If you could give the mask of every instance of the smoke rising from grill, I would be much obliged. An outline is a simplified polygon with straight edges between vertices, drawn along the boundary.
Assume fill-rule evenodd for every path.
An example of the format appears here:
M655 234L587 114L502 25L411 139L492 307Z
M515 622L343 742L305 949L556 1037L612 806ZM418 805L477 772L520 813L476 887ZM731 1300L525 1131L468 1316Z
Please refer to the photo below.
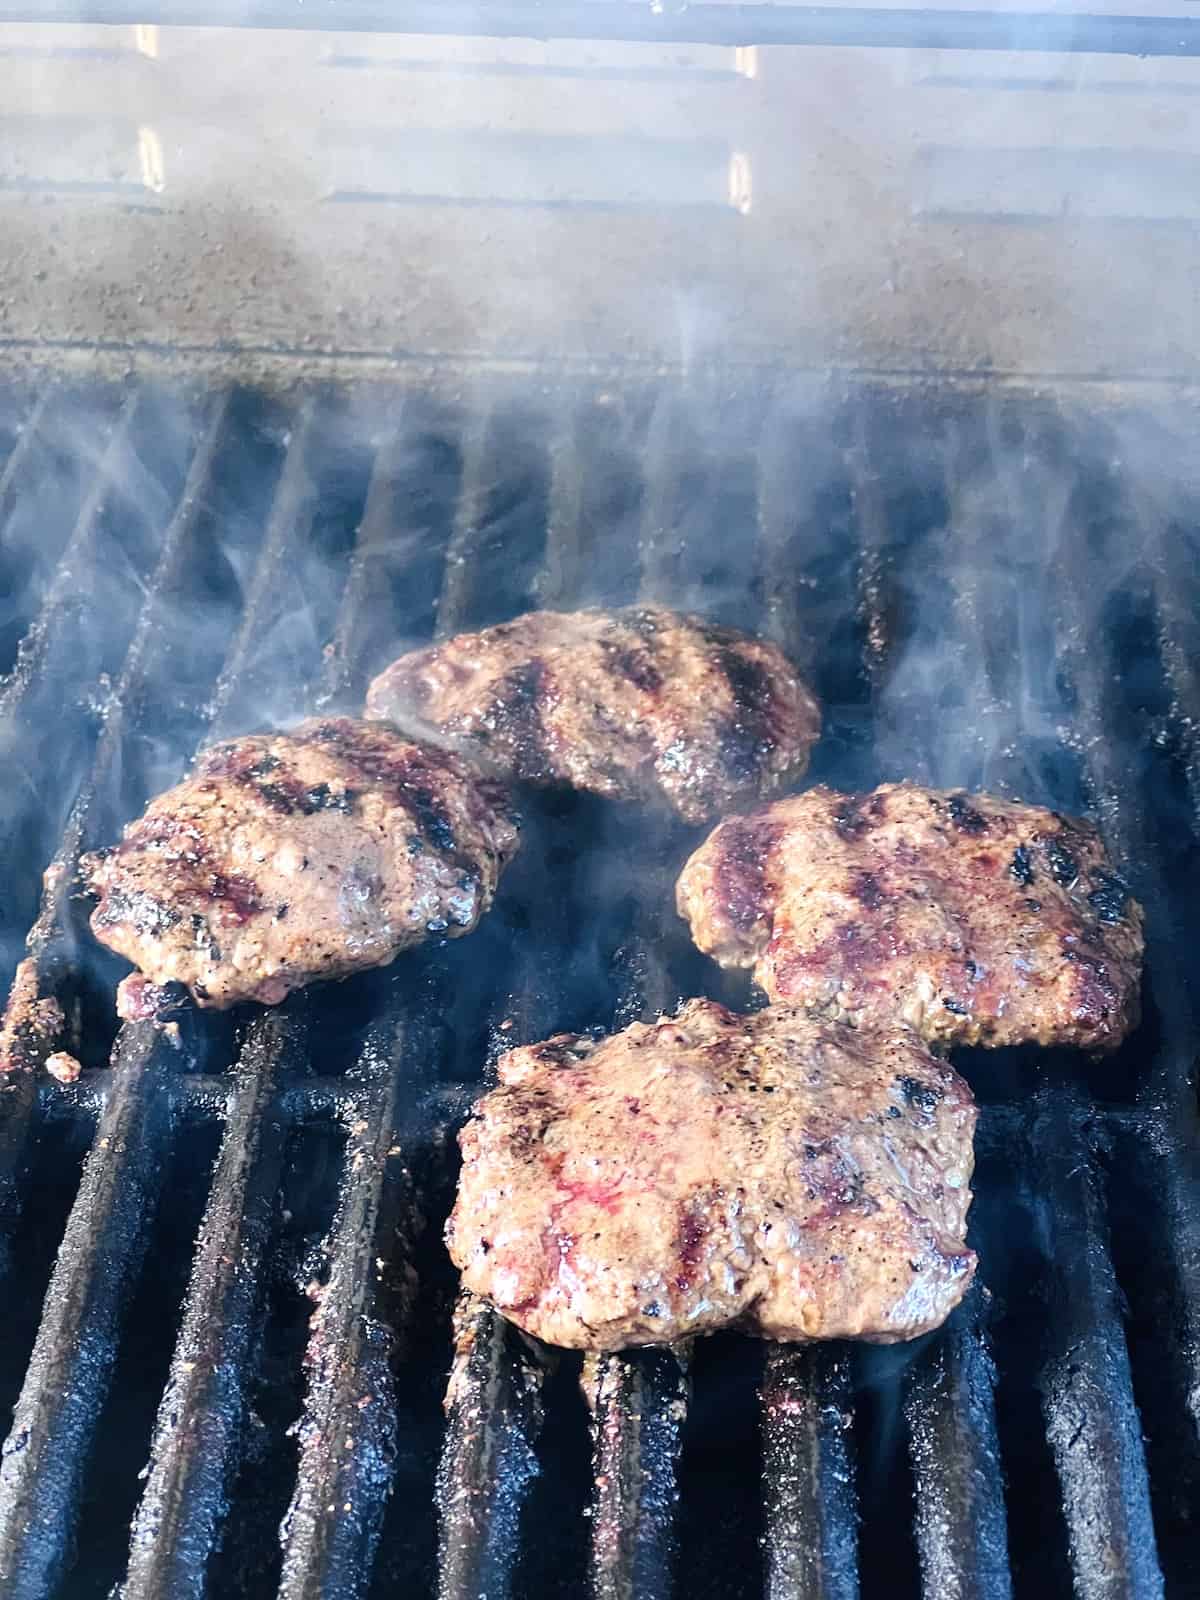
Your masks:
M1190 518L1187 454L1183 437L1151 427L1133 410L1085 411L1081 396L1024 399L995 392L970 398L908 466L919 482L927 476L932 489L918 510L914 547L902 559L888 545L906 518L889 491L887 465L861 492L860 507L882 536L881 567L907 570L894 591L890 666L882 675L878 705L880 767L886 777L917 775L942 786L997 789L1059 808L1083 808L1097 799L1081 786L1075 654L1093 628L1120 630L1123 673L1132 681L1153 682L1161 669L1158 640L1149 618L1164 573L1180 560L1181 529ZM1092 575L1084 593L1077 592L1076 574Z
M976 1216L989 1288L913 1408L944 1474L918 1473L919 1540L942 1532L945 1587L1003 1594L1012 1555L1019 1583L1155 1585L1158 1550L1176 1584L1192 1574L1194 1449L1177 1393L1194 1393L1195 1329L1176 1298L1195 1250L1194 1193L1175 1166L1193 1048L1185 953L1194 947L1196 753L1194 404L1184 389L1071 382L1101 375L1195 378L1195 203L1171 162L1191 141L1188 63L855 51L736 52L144 29L65 35L75 56L22 34L0 63L11 90L0 162L0 346L39 388L0 391L0 525L10 585L0 615L4 669L45 604L35 669L0 689L7 764L0 955L11 972L71 805L107 732L114 735L86 842L107 843L208 733L290 723L319 683L331 706L353 705L368 675L434 627L484 625L529 605L656 599L773 632L816 674L828 721L812 777L850 788L908 775L1103 811L1176 894L1156 902L1152 989L1161 1005L1123 1072L1100 1079L1089 1062L974 1071L989 1105ZM81 1208L47 1304L89 1359L34 1367L5 1467L17 1484L0 1537L27 1574L34 1529L68 1542L75 1494L27 1465L68 1412L99 1442L80 1544L94 1585L120 1584L128 1555L110 1484L135 1503L159 1376L166 1368L219 1136L234 1168L266 1125L266 1164L252 1169L250 1252L226 1187L198 1281L202 1348L181 1347L153 1450L164 1477L177 1467L198 1525L225 1530L214 1587L273 1583L296 1456L286 1432L312 1384L287 1560L315 1586L320 1535L358 1584L371 1544L346 1551L397 1481L377 1582L414 1589L429 1581L446 1292L436 1225L426 1233L413 1360L392 1363L372 1292L377 1261L406 1261L380 1172L431 1159L446 1201L447 1164L409 1072L451 1080L442 1110L513 1040L607 1024L720 985L669 910L672 872L692 841L616 809L554 796L531 803L525 856L475 938L308 1000L310 1061L274 1060L270 1017L255 1026L232 1114L210 1084L189 1082L184 1132L168 1150L124 1057L101 1134L148 1128L155 1160L114 1140L114 1183ZM687 1430L681 1592L704 1594L733 1569L755 1586L760 1525L783 1555L839 1539L870 1590L917 1587L903 1389L925 1348L855 1358L859 1499L803 1501L823 1467L801 1408L781 1407L782 1504L760 1509L752 1355L720 1347ZM530 1391L481 1359L470 1398L483 1422L444 1469L469 1569L511 1578L527 1475L481 1502L464 1494L479 1458L533 1463ZM573 1413L546 1444L519 1575L576 1594L586 1585L584 1419ZM196 1397L213 1371L245 1390L247 1451L226 1500L197 1494ZM92 1122L78 1118L68 1170L29 1192L39 1254L12 1299L28 1347ZM65 945L67 1013L98 1067L111 1037L114 971L86 936ZM138 1231L153 1234L149 1270L123 1327L112 1401L86 1287L93 1248L135 1285ZM193 1577L196 1547L172 1537L152 1480L141 1555ZM1024 1144L1029 1096L1055 1070L1085 1087L1087 1116L1035 1101L1036 1143ZM31 422L46 367L136 376L134 382L52 390L41 424ZM337 1261L309 1371L300 1370L314 1291L334 1224ZM265 1374L239 1346L261 1279L270 1282ZM224 385L263 378L271 397L238 389L180 507ZM638 1490L671 1533L670 1456ZM265 1075L279 1069L293 1123L281 1149ZM1102 1167L1090 1147L1107 1098L1122 1102ZM979 1323L988 1318L1000 1353L999 1428ZM329 1115L351 1122L349 1203L335 1210L344 1137ZM1054 402L985 378L1043 372ZM329 1088L377 1016L383 1044ZM393 1156L386 1095L416 1106ZM179 514L178 565L155 577L163 533ZM1161 1044L1150 1114L1127 1106ZM395 1463L384 1368L399 1381L400 1455ZM212 1018L210 1065L224 1073L236 1051ZM1102 1190L1121 1196L1114 1277ZM1176 411L1164 433L1133 421L1130 405ZM76 528L63 608L45 603ZM215 1303L228 1251L243 1304ZM151 626L123 688L125 651L143 613ZM978 1533L977 1486L986 1485L993 1547ZM3 1371L5 1406L21 1382L25 1349ZM630 1424L614 1411L613 1458L629 1453ZM843 379L800 381L783 368L841 369ZM39 1122L39 1164L59 1135Z

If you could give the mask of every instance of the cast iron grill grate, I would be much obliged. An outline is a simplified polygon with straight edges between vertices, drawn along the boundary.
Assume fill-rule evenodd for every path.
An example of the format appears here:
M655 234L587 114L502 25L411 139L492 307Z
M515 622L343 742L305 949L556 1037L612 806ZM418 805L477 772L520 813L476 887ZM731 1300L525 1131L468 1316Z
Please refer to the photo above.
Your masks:
M73 1087L19 1070L0 1089L0 1263L10 1315L0 1336L0 1396L14 1411L0 1471L0 1586L8 1597L388 1594L657 1596L668 1592L848 1600L857 1594L1154 1596L1195 1592L1200 1246L1187 951L1196 928L1197 498L1160 419L1014 393L778 381L747 395L715 380L601 391L483 378L468 396L404 389L260 394L50 385L0 398L0 542L6 571L0 737L10 779L1 807L5 981L25 954L88 1069ZM984 1104L974 1225L984 1279L942 1334L900 1351L770 1349L733 1339L600 1362L588 1419L572 1362L552 1363L477 1302L459 1304L453 1402L441 1427L453 1284L436 1242L453 1178L451 1130L495 1051L559 1027L611 1025L720 982L675 928L668 890L686 839L579 799L533 802L526 848L493 915L473 938L255 1016L181 1017L177 1040L111 1017L116 967L86 939L73 864L181 771L198 742L313 709L350 706L397 643L497 620L534 604L629 601L641 595L693 607L779 637L815 677L830 714L814 775L848 787L894 776L997 785L1066 807L1092 804L1149 913L1148 1017L1137 1040L1104 1068L1017 1052L966 1062Z

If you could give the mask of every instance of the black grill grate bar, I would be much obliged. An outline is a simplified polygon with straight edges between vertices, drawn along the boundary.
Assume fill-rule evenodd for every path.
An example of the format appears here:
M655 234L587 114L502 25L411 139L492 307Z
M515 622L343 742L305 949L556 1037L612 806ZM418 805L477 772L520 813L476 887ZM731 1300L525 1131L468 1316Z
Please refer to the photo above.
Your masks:
M679 1349L612 1353L594 1358L590 1389L593 1445L592 1460L591 1575L595 1600L657 1600L670 1594L675 1550L676 1469L682 1445L688 1395L686 1351ZM612 1025L619 1028L638 1017L647 1022L672 1009L679 998L662 955L662 908L671 889L668 873L647 873L631 950L632 984L620 1000Z
M408 1101L424 1081L427 1063L411 1059L425 1043L416 1037L414 1005L401 974L353 1072L325 1099L350 1133L344 1153L341 1202L324 1249L328 1270L306 1349L307 1385L300 1431L301 1447L294 1493L279 1534L283 1548L281 1600L312 1600L361 1594L368 1582L393 1477L398 1422L392 1370L394 1335L408 1308L381 1305L381 1276L399 1277L399 1245L415 1221L410 1214L402 1227L403 1144L399 1142L401 1076ZM358 665L372 596L372 562L396 537L394 478L408 435L397 416L377 449L331 640L311 703L327 706L349 687ZM272 528L294 520L308 492L303 462L316 425L312 411L301 417L294 446L299 458L295 472L283 472ZM310 1110L318 1086L292 1086Z
M1159 647L1174 698L1173 725L1183 745L1185 770L1194 816L1200 826L1200 628L1194 571L1180 572L1178 560L1170 559L1157 566L1153 578L1159 623ZM1177 555L1173 548L1175 541L1168 537L1164 541L1164 558Z
M1171 1317L1177 1327L1170 1350L1178 1404L1195 1410L1200 1388L1200 1289L1193 1267L1200 1258L1200 1223L1194 1202L1198 1175L1195 1145L1186 1132L1195 1126L1194 1069L1195 1009L1176 956L1176 942L1187 935L1177 922L1178 893L1167 886L1159 861L1145 849L1147 796L1138 763L1141 741L1113 720L1117 713L1110 687L1121 679L1120 661L1100 607L1104 589L1089 595L1071 578L1075 551L1068 545L1059 592L1064 663L1079 698L1078 719L1091 789L1109 847L1146 908L1151 983L1162 1036L1153 1075L1142 1097L1148 1109L1164 1112L1151 1132L1152 1145L1163 1152L1154 1172L1163 1205L1164 1238L1147 1237L1147 1247L1164 1254ZM1119 1505L1124 1493L1140 1516L1144 1497L1147 1509L1143 1521L1120 1531L1121 1544L1139 1564L1130 1582L1144 1584L1146 1594L1161 1588L1150 1521L1148 1481L1140 1428L1121 1455L1097 1457L1106 1474L1105 1500ZM1111 1433L1135 1405L1123 1333L1118 1325L1112 1336L1122 1342L1113 1354L1102 1345L1095 1359L1110 1358L1093 1377L1098 1385L1115 1373L1117 1419L1101 1418L1099 1424ZM1091 1188L1082 1198L1085 1219L1106 1231L1103 1198ZM1086 1459L1080 1465L1085 1491L1095 1494ZM1090 1558L1085 1522L1078 1537L1083 1560ZM1171 617L1159 615L1159 638L1171 627ZM1063 1485L1069 1514L1073 1509L1072 1489ZM1079 1491L1074 1498L1086 1512L1087 1493ZM1084 543L1084 528L1071 526L1078 543ZM1108 549L1097 558L1111 561L1118 552ZM1147 1552L1156 1565L1152 1574L1146 1570ZM1159 947L1166 959L1154 959Z
M200 1597L205 1591L208 1560L218 1533L243 1419L245 1377L251 1352L264 1257L270 1235L286 1125L278 1100L281 1073L298 1052L295 1024L283 1013L269 1013L253 1020L232 1080L223 1076L218 1085L227 1108L227 1124L199 1237L179 1335L153 1436L146 1486L133 1525L124 1600Z
M783 647L796 652L793 658L801 668L811 668L814 651L800 602L800 592L790 558L790 534L803 515L799 500L805 486L797 484L796 457L801 426L793 398L779 394L767 407L766 418L756 450L755 469L755 519L763 585L762 632Z
M402 1199L403 1143L397 1143L400 1095L412 1095L422 1069L416 1064L406 1073L406 999L400 978L386 1019L378 1025L364 1048L355 1075L364 1086L364 1100L349 1128L341 1203L327 1242L328 1277L320 1291L305 1358L308 1376L296 1489L280 1533L284 1547L280 1600L353 1600L367 1585L393 1475L397 1430L396 1399L391 1367L395 1334L402 1327L405 1305L383 1306L382 1287L404 1277L398 1228Z
M209 727L205 742L214 742L240 731L238 724L244 712L238 700L254 670L254 649L264 630L290 553L299 549L311 527L315 504L311 462L320 414L319 398L311 395L302 401L294 420L268 523L243 605L241 622L230 646L210 700L205 709Z
M149 1023L125 1029L114 1064L120 1071L98 1125L46 1295L44 1313L0 1465L0 1588L10 1600L42 1600L55 1589L71 1541L88 1454L111 1376L122 1316L161 1185L168 1127L164 1099L155 1092L169 1048Z
M27 939L28 956L35 964L38 994L53 994L70 963L75 945L67 904L94 799L119 750L131 704L135 702L145 665L148 642L158 622L159 599L173 575L190 536L201 486L211 471L212 457L225 408L223 400L212 407L210 427L202 437L177 512L165 532L160 560L139 615L118 683L109 703L89 776L74 803L57 850L45 877L39 915ZM25 1157L29 1128L40 1085L35 1062L3 1082L4 1116L0 1124L0 1232L9 1239L21 1212L21 1170Z
M1158 1600L1165 1590L1158 1561L1141 1424L1134 1397L1118 1289L1109 1252L1105 1213L1091 1150L1079 1116L1058 1097L1047 1097L1034 1126L1032 1172L1036 1173L1042 1202L1039 1214L1050 1271L1047 1324L1048 1352L1040 1379L1045 1427L1062 1489L1076 1591L1080 1600Z
M844 1353L834 1349L809 1350L796 1346L770 1345L767 1351L760 1398L763 1465L764 1578L767 1600L854 1600L858 1592L858 1506L849 1445L850 1397ZM819 475L812 469L818 450L825 447L826 427L816 428L814 441L805 425L829 399L816 385L778 395L769 407L755 459L756 515L766 631L800 667L811 667L817 649L794 569L794 535L811 513L803 498Z
M316 1121L353 1122L362 1112L368 1094L364 1087L345 1075L306 1075L299 1078L285 1076L264 1114L298 1125ZM193 1124L225 1122L229 1107L229 1080L218 1073L185 1071L173 1073L160 1088L178 1117ZM74 1084L62 1085L48 1076L36 1083L40 1114L52 1117L81 1115L94 1118L102 1112L116 1082L112 1068L88 1070ZM441 1118L458 1110L455 1090L444 1091L439 1087L422 1096L420 1103L428 1117Z
M113 1047L114 1077L67 1230L76 1229L78 1248L68 1253L64 1245L48 1291L45 1312L10 1441L19 1438L20 1412L28 1394L30 1414L39 1419L51 1451L70 1450L73 1475L40 1478L36 1458L21 1451L24 1493L55 1513L59 1532L52 1548L44 1539L20 1550L19 1559L34 1574L45 1572L47 1590L53 1585L48 1575L59 1567L76 1516L88 1445L107 1391L125 1294L120 1290L132 1280L158 1184L163 1129L171 1101L163 1083L164 1071L145 1071L144 1058L155 1049L147 1040L151 1024L124 1024ZM40 1384L36 1350L62 1338L58 1306L98 1298L105 1319L97 1322L98 1356L87 1368L90 1421L79 1407L60 1417L59 1410ZM212 708L217 716L235 695L260 607L270 602L270 576L278 570L295 524L276 515L260 550L242 627L234 641L221 676L222 696ZM211 468L220 421L216 416L196 458L191 498L171 528L175 550L182 550ZM104 1169L105 1179L89 1185L88 1176L95 1164ZM158 1560L170 1560L169 1543L164 1540ZM177 1069L184 1063L172 1050L168 1065ZM112 1248L105 1248L109 1231L115 1236ZM170 1048L160 1044L155 1060ZM174 563L171 548L162 557ZM8 1503L20 1506L19 1495ZM146 603L153 605L157 589Z
M851 1439L852 1404L848 1355L841 1347L804 1348L774 1344L767 1349L761 1395L762 1414L765 1600L857 1600L859 1592L857 1533L858 1518Z
M638 550L640 562L639 598L644 601L679 604L680 593L676 570L680 544L677 517L680 505L680 477L685 461L687 420L682 407L675 397L664 392L652 402L641 452L642 488Z
M985 1342L982 1286L975 1285L909 1379L904 1402L916 1490L916 1534L924 1594L950 1600L1010 1600L1012 1584L1007 1545L1007 1525L994 1396L996 1374Z
M675 1548L676 1473L687 1409L687 1355L681 1350L623 1352L598 1356L593 1360L590 1386L593 1415L591 1577L596 1600L627 1600L635 1594L658 1597L670 1594ZM671 577L679 468L678 447L683 421L678 405L660 400L651 410L642 454L643 476L639 546L640 566L639 599L645 602L676 591ZM618 1029L637 1018L650 1023L679 999L663 954L664 909L671 904L672 880L664 864L643 865L630 960L631 976L612 1023Z
M29 935L28 948L38 963L40 987L56 985L74 954L65 904L74 886L74 875L84 844L95 798L114 766L148 666L148 655L165 622L163 602L175 579L192 536L224 424L229 397L223 396L211 407L176 510L163 535L160 554L128 646L120 675L109 699L90 774L75 801L47 877L39 915Z
M447 1392L447 1420L437 1478L439 1521L439 1600L474 1600L483 1593L497 1600L510 1594L520 1549L520 1516L538 1470L536 1447L542 1424L543 1353L481 1300L463 1290L455 1310L456 1359ZM466 419L459 496L447 549L435 634L442 639L477 624L489 598L478 591L483 572L479 549L486 536L489 417L485 406ZM521 1036L533 1020L538 973L522 962L511 997L500 1007L514 1022L512 1043L531 1042ZM567 532L561 519L555 532Z
M488 475L490 457L488 447L492 421L491 408L481 396L466 413L461 434L461 475L453 525L448 541L437 613L437 638L445 639L470 626L483 598L476 592L480 574L480 544L486 533L489 495L492 487Z
M754 453L755 518L758 541L758 575L763 591L757 629L780 645L792 661L811 678L829 646L831 629L845 625L844 598L839 590L832 610L821 592L820 582L801 567L826 553L839 531L829 521L835 509L824 496L829 482L846 484L844 456L831 435L830 417L838 398L827 381L814 379L784 384L768 402Z
M649 1349L594 1359L588 1381L593 1437L592 1575L595 1600L658 1600L670 1594L675 1541L676 1473L688 1400L688 1353L682 1346L669 1349Z
M122 465L128 451L134 423L140 402L140 391L134 390L126 397L69 538L36 619L21 642L15 667L0 689L0 730L7 727L33 684L41 681L47 669L48 656L69 640L73 610L68 603L73 597L78 605L86 604L88 596L75 593L78 563L100 530L102 515L118 483Z
M1164 1590L1151 1515L1148 1473L1108 1237L1107 1218L1095 1168L1095 1154L1080 1130L1078 1113L1063 1096L1048 1090L1036 1121L1030 1173L1037 1173L1044 1252L1052 1286L1046 1319L1048 1348L1040 1379L1046 1433L1060 1483L1076 1590L1082 1600L1121 1595L1153 1598ZM1126 872L1138 868L1145 831L1139 811L1139 777L1124 758L1127 731L1110 727L1111 684L1120 678L1110 631L1101 614L1104 582L1085 593L1086 576L1104 556L1089 544L1088 529L1050 483L1047 501L1064 513L1064 533L1054 589L1058 608L1055 631L1060 663L1075 690L1074 729L1090 795L1115 862ZM1055 458L1056 436L1050 424L1033 438L1033 459ZM1155 901L1163 911L1168 901L1143 875L1138 887L1151 910L1151 946L1154 938Z
M454 1312L455 1362L447 1393L447 1420L436 1491L439 1520L438 1600L503 1600L511 1593L512 1577L520 1547L520 1520L528 1491L539 1469L534 1447L542 1426L542 1390L545 1370L532 1345L486 1303L464 1291Z
M42 429L55 392L49 385L39 392L28 415L21 425L19 434L0 472L0 528L4 527L20 489L21 480L28 467L31 455L40 441Z
M408 436L401 417L391 424L375 453L364 506L326 660L326 667L313 702L318 710L337 702L354 681L360 652L363 616L371 601L376 561L382 551L406 535L397 526L394 501L394 483Z
M900 609L894 591L904 580L904 552L891 549L881 480L863 464L881 458L871 422L866 421L850 457L856 474L856 507L865 555L868 660L875 687L873 710L884 726L879 748L934 783L988 788L1010 784L1023 793L1025 773L1016 763L1012 713L1001 678L1003 667L986 595L1001 592L999 575L987 569L989 528L974 509L970 476L974 429L955 429L935 442L934 456L949 518L932 556L925 544L913 553L922 573L936 569L945 592L937 647L946 685L919 686L916 705L908 706L882 693L884 674L897 666L885 619ZM994 1395L995 1375L985 1343L983 1320L986 1291L980 1278L907 1380L904 1403L915 1489L915 1532L925 1595L1005 1600L1013 1591L1007 1544L1007 1521ZM955 695L971 685L972 726L945 738L937 694ZM945 718L961 722L951 705Z
M23 1174L27 1159L29 1127L38 1102L39 1074L32 1068L0 1075L0 1231L0 1283L4 1282L10 1267L11 1243L23 1210Z
M859 591L877 757L917 780L936 784L996 782L1007 759L1001 739L993 752L985 750L992 732L985 721L997 703L988 621L982 616L977 584L981 559L976 528L960 518L963 440L942 439L936 452L952 527L938 567L946 589L939 650L952 667L950 680L980 686L983 741L976 749L941 742L936 704L909 705L883 692L887 677L897 666L893 619L900 609L895 590L903 580L903 552L894 548L878 465L882 456L873 432L881 423L862 413L846 456L860 556ZM979 1280L964 1305L955 1312L907 1383L904 1404L915 1487L915 1531L925 1595L1007 1600L1012 1584L1007 1545L1007 1521L994 1398L995 1376L983 1342L982 1311L986 1291ZM929 553L921 549L915 557L927 571ZM924 703L932 691L921 688Z
M857 439L847 453L847 475L850 482L858 552L858 601L863 637L864 662L873 705L878 710L879 694L891 650L893 626L889 603L890 581L888 548L889 538L882 483L872 463L872 456L865 435L865 419L857 420ZM914 770L912 777L919 782L922 774Z
M584 567L585 459L584 432L589 422L587 404L568 399L558 408L549 445L549 485L545 563L537 583L538 603L551 610L581 602L586 576Z

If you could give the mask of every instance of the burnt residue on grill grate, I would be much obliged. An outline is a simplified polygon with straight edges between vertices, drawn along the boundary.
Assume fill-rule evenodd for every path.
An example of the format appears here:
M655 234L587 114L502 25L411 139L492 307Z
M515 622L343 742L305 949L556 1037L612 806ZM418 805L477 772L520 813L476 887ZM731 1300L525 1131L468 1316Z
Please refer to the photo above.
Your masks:
M851 1600L859 1594L1151 1596L1191 1592L1200 1479L1200 1213L1193 1072L1200 704L1196 496L1173 470L1175 420L1158 411L960 385L678 381L596 390L481 376L467 394L391 388L293 393L34 384L0 392L0 746L6 759L0 945L6 984L23 958L23 992L62 1007L0 1087L0 1273L11 1314L0 1331L0 1404L14 1408L0 1469L0 1585L6 1597L363 1596L758 1596ZM691 835L583 796L530 799L524 851L475 937L291 999L277 1014L180 1015L177 1034L115 1023L111 993L121 967L87 939L73 869L213 737L359 703L366 679L398 649L543 604L626 603L642 595L771 634L813 675L828 714L812 777L851 789L901 775L1097 811L1121 871L1148 908L1147 1016L1139 1035L1104 1065L1026 1051L963 1056L983 1104L973 1233L980 1284L940 1334L898 1349L768 1349L728 1334L693 1349L581 1362L537 1348L457 1289L439 1240L455 1177L454 1131L501 1049L557 1029L617 1026L703 989L745 1005L753 996L697 956L671 911L670 886ZM78 1083L58 1084L36 1064L56 1044L85 1063Z

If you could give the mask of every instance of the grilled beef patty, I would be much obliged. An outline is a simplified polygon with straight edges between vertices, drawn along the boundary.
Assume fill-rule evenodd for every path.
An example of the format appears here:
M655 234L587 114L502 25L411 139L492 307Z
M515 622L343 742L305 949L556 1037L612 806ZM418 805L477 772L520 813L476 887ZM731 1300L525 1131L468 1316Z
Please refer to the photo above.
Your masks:
M384 725L339 718L306 722L288 733L250 735L204 751L189 779L154 799L117 847L83 858L83 877L99 901L90 921L97 938L136 964L146 977L125 980L124 1009L140 1015L158 985L184 983L201 1004L221 1008L247 999L273 1004L304 983L380 965L429 936L458 936L473 929L492 901L500 874L517 847L516 825L500 787L480 780L456 757L410 742Z
M677 887L678 907L699 947L727 966L746 966L771 999L868 1026L903 1018L928 1040L946 1044L1037 1044L1113 1049L1138 1022L1142 911L1111 867L1093 826L1041 808L985 796L891 784L864 795L844 795L820 787L719 825L685 865Z
M635 1024L603 1041L567 1034L507 1054L499 1064L500 1086L483 1097L461 1136L463 1168L446 1242L468 1288L490 1299L515 1324L553 1344L599 1350L673 1341L730 1324L775 1340L857 1337L890 1343L936 1327L966 1292L976 1260L964 1241L976 1111L967 1085L902 1026L874 1034L816 1020L782 1006L743 1016L700 998L655 1025Z
M621 800L664 800L691 824L710 820L740 802L766 797L803 771L820 726L815 699L778 647L696 618L644 606L617 611L539 612L403 656L374 680L368 695L367 716L399 721L416 716L479 748L497 773L539 785L566 785Z

